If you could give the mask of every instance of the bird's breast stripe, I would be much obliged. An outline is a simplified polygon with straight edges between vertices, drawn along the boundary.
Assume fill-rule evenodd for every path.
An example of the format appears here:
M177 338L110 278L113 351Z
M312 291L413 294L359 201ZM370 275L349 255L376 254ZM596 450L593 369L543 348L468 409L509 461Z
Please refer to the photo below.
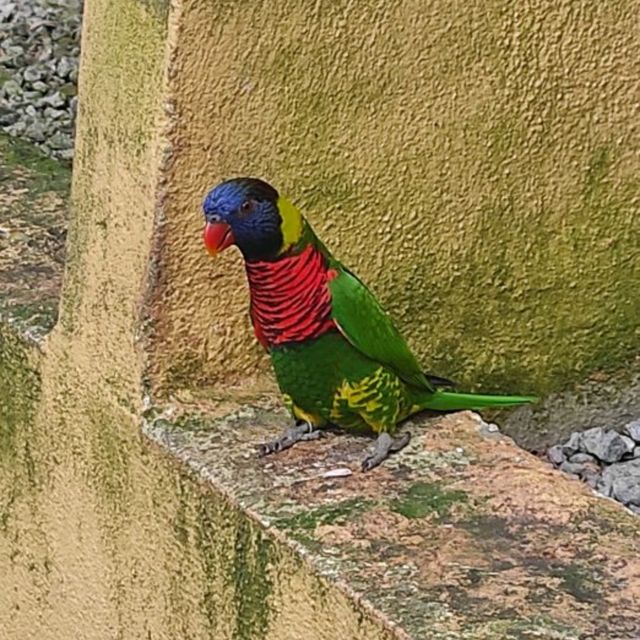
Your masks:
M247 262L246 266L251 296L251 313L256 332L270 345L278 345L291 342L297 342L317 337L336 327L331 317L331 298L327 283L328 279L326 261L323 255L313 246L309 245L298 255L288 256L272 262Z

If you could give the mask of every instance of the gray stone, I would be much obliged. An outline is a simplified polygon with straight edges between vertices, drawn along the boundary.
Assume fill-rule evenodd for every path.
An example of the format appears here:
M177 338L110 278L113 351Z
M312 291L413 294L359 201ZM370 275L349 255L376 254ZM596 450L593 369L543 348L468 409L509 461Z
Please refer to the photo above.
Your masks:
M15 2L2 2L0 5L0 22L8 22L11 17L15 14L17 6Z
M566 473L575 475L584 480L597 478L600 474L600 469L598 465L595 461L576 462L566 461L561 464L559 468Z
M562 451L567 457L572 455L580 450L581 446L581 442L582 434L578 432L573 432L570 437L562 446Z
M35 65L32 65L27 67L24 71L23 75L25 82L32 84L33 83L40 80L44 77L45 73L43 69Z
M45 107L43 114L49 121L56 120L62 117L66 114L66 111L61 109L55 109L51 107Z
M0 110L0 127L6 127L15 123L19 116L15 111L9 111L3 112L5 111Z
M592 454L600 460L610 463L616 462L622 459L625 454L629 454L633 451L634 443L631 439L612 430L604 430L601 426L588 430L582 433L581 444L581 451Z
M57 67L57 72L58 76L65 79L69 77L70 73L77 67L77 61L71 58L65 56L61 58L58 62Z
M566 459L562 449L562 445L556 445L547 449L547 457L556 467L563 463Z
M632 453L633 457L636 458L640 458L640 445L639 445L635 447Z
M72 160L74 156L74 149L72 148L68 148L70 149L65 149L57 151L55 155L60 159L65 160Z
M4 126L9 125L14 123L18 116L18 114L14 108L6 101L0 98L0 125Z
M10 46L5 46L4 49L6 55L11 59L15 61L20 58L24 55L24 50L22 46L18 45L12 45Z
M5 128L5 130L10 136L18 137L24 134L27 124L23 121L19 120L11 125Z
M70 135L59 132L51 136L48 141L48 145L51 149L56 150L68 149L73 147L73 141Z
M624 504L632 504L640 506L640 458L626 461L613 464L605 468L602 473L602 484L609 488L610 495Z
M37 106L38 102L42 97L42 93L38 91L25 91L22 96L24 102L32 103Z
M636 420L624 425L623 432L630 437L636 442L640 443L640 420Z
M47 78L48 86L49 84L49 89L48 93L52 94L59 90L60 90L61 86L65 83L64 79L60 78L56 75L54 71L50 72Z
M34 122L26 128L25 132L24 132L27 137L36 142L44 142L46 138L46 130L44 125L40 122Z
M2 86L2 91L4 95L8 97L15 96L19 95L22 91L20 85L15 80L11 79L4 82Z
M578 472L582 469L581 465L565 461L559 466L560 470L571 475L578 476L579 474Z
M77 87L75 83L71 82L68 82L62 85L61 85L59 89L60 93L68 99L77 95Z
M592 489L596 489L601 477L601 473L585 473L583 479Z
M569 461L573 463L597 463L597 460L592 455L582 452L578 452L569 457Z
M632 439L629 437L625 435L621 435L622 440L624 441L627 447L627 453L625 454L627 458L632 457L633 457L633 450L634 452L636 446L636 442Z
M53 54L53 50L50 39L48 37L42 42L40 51L36 57L39 62L46 64L52 58Z
M595 489L601 494L606 497L610 497L612 489L612 483L610 479L600 476L596 483Z
M61 92L57 91L54 93L49 95L42 98L41 103L55 108L59 108L65 106L65 97Z
M51 33L51 38L55 41L59 41L64 38L67 38L68 36L64 29L57 27Z
M50 155L68 158L72 150L74 117L82 2L74 0L0 0L0 67L11 76L0 84L0 126L11 135L29 139ZM54 150L42 140L43 134L46 140L53 137L53 146L60 147Z

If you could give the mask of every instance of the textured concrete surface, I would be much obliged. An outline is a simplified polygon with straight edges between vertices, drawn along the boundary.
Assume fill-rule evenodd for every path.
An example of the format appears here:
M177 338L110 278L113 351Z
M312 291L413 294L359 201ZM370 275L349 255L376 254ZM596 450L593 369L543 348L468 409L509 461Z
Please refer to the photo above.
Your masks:
M635 357L629 363L628 367L617 372L607 373L599 371L594 372L584 380L571 386L564 391L550 394L542 399L534 408L525 408L512 412L506 412L498 418L504 430L514 437L521 446L532 451L544 452L548 447L565 439L574 431L580 431L595 427L613 428L619 430L629 422L640 416L640 357Z
M10 139L3 133L0 137L0 466L8 470L1 483L4 499L11 502L21 490L24 478L12 477L12 470L20 467L33 470L33 459L25 429L30 433L41 386L39 371L42 356L41 347L43 339L55 323L64 263L64 241L67 212L67 195L70 177L69 169L46 158L28 144ZM6 515L0 509L0 522Z
M182 3L177 14L181 38L172 55L170 139L175 152L169 166L164 232L158 257L162 275L155 292L153 379L163 389L230 386L268 383L266 360L253 340L246 315L248 302L240 258L232 249L214 263L198 247L201 229L200 204L204 191L222 178L248 173L268 179L300 206L332 250L368 282L396 319L426 367L476 389L545 393L570 389L593 371L630 367L640 344L636 284L640 278L637 250L640 195L637 136L640 66L636 3L626 0L598 3L567 0L555 3L403 1L366 4L339 2L310 6L294 1L245 5L196 1Z

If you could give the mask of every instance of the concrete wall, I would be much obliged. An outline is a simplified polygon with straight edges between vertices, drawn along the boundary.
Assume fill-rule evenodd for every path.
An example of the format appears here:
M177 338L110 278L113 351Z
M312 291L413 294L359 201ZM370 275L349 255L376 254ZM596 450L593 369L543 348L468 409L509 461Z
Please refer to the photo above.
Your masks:
M199 247L200 205L203 193L219 180L241 173L267 178L301 207L331 249L366 280L397 320L426 367L483 389L545 393L564 389L594 370L625 367L640 345L637 243L640 197L636 129L640 121L637 102L640 40L635 3L629 1L544 3L415 1L367 3L216 3L196 0L180 4L180 43L174 51L171 89L172 143L177 152L170 166L158 301L154 373L157 384L167 388L238 384L265 377L269 365L255 344L246 318L247 298L240 258L232 250L213 264Z

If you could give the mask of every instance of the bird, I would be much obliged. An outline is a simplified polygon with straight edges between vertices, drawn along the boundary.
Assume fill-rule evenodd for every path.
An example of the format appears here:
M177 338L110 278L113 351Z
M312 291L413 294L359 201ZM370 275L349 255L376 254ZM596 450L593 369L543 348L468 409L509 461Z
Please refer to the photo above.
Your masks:
M205 221L203 238L206 249L213 257L234 244L242 254L250 293L249 314L257 340L268 353L283 400L293 419L293 425L279 437L259 446L261 455L278 453L301 441L316 440L328 428L375 436L374 446L361 463L362 471L369 471L409 443L410 433L398 434L398 425L411 416L427 410L440 412L514 406L534 402L534 396L484 395L453 392L451 380L425 373L392 319L363 281L331 254L297 207L268 183L258 178L240 177L225 180L207 192L202 205Z

